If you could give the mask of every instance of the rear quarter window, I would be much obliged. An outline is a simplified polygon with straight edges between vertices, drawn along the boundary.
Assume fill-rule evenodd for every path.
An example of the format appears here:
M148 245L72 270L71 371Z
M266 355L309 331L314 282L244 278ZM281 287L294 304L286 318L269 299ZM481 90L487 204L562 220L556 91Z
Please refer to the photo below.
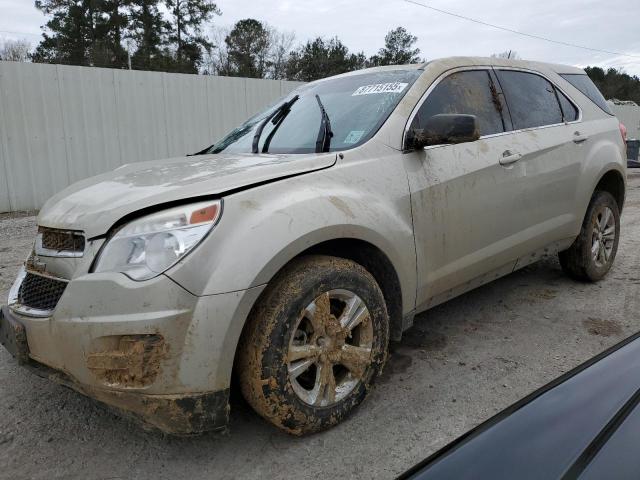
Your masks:
M562 77L587 97L601 109L606 113L610 115L614 115L602 94L588 76L587 74L561 74L560 76Z
M514 129L518 130L562 123L563 115L556 95L554 86L546 79L536 74L521 71L497 70L496 73L505 96L513 124Z

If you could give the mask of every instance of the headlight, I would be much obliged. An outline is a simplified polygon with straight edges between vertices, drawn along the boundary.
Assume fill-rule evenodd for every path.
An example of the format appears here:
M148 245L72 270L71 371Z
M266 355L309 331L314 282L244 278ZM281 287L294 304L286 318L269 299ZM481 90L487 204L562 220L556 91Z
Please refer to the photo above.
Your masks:
M164 272L189 253L209 232L216 224L221 215L223 201L219 200L188 205L174 208L137 219L127 224L115 233L103 247L93 272L121 272L135 280L147 280Z

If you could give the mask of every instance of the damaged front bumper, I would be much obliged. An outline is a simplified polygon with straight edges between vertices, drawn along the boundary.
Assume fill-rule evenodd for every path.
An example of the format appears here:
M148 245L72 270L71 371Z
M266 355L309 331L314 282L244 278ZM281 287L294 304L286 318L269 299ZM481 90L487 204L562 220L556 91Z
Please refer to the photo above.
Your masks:
M227 425L229 412L228 401L234 355L244 322L262 287L201 297L193 295L164 275L145 282L134 282L123 274L87 274L70 281L52 314L47 317L26 316L13 306L2 307L0 317L0 342L22 364L39 374L136 417L166 433L182 435L222 429Z
M162 395L116 390L81 384L67 373L47 366L30 358L24 327L4 305L0 310L0 342L18 361L22 365L40 377L48 379L115 408L121 413L150 425L166 433L176 435L188 435L223 429L227 426L229 415L229 389L206 393Z

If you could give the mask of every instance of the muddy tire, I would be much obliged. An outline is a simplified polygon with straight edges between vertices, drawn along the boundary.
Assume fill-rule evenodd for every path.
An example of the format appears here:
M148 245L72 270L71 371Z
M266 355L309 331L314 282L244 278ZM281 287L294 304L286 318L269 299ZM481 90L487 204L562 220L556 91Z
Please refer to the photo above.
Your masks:
M558 254L562 269L571 277L581 281L595 282L603 278L609 271L614 261L617 251L620 233L620 214L618 204L610 193L602 191L596 191L592 197L579 235L570 248Z
M389 333L389 320L383 295L373 276L360 265L348 260L326 256L306 256L291 263L270 283L248 319L239 349L237 362L240 385L244 397L257 413L281 429L291 434L302 435L327 429L343 420L367 395L375 378L380 374L386 359Z

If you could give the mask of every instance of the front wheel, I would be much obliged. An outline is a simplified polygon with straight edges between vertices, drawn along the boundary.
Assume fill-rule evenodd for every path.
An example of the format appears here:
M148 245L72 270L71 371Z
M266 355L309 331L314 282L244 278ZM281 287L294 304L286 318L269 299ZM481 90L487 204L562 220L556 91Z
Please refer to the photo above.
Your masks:
M389 331L389 320L382 292L371 274L358 264L348 260L325 256L308 256L295 261L281 272L268 287L249 319L238 354L238 370L242 392L249 404L263 417L278 427L292 434L299 435L320 431L337 424L365 399L374 379L379 375L386 359Z
M603 278L609 271L614 261L617 251L620 233L620 217L619 208L614 198L610 193L602 191L596 191L592 197L579 235L570 248L559 253L560 264L565 272L570 276L578 280L594 282Z

